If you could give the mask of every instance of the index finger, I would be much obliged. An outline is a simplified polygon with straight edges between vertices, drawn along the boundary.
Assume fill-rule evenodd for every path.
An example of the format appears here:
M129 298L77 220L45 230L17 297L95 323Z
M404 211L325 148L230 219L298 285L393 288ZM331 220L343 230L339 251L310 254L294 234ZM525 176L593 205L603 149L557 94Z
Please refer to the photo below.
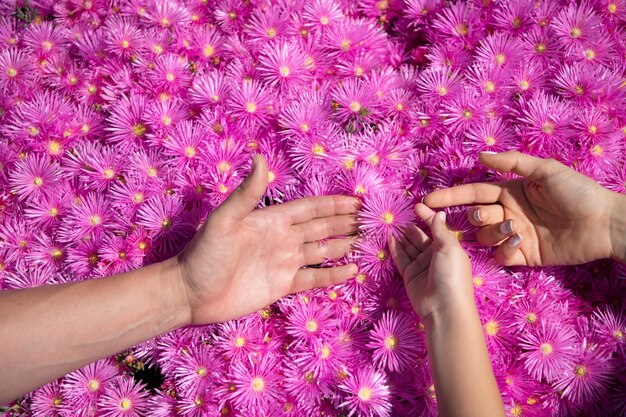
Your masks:
M272 207L274 210L278 211L289 219L292 224L296 224L303 223L316 218L321 218L339 215L346 215L356 213L360 207L360 199L351 196L337 195L331 196L315 196L303 198Z
M437 208L470 204L491 204L495 203L499 200L503 187L497 183L474 183L472 184L465 184L445 189L435 191L427 195L424 200L424 203L431 208Z

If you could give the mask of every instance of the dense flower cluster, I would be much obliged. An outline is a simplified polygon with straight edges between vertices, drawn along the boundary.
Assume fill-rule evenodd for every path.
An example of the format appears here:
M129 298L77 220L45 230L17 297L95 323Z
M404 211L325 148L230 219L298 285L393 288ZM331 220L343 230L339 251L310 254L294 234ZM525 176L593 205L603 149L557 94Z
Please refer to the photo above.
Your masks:
M425 353L423 329L409 302L388 253L385 239L415 220L411 206L430 190L470 182L502 179L477 164L478 152L514 149L558 159L619 192L625 192L626 89L624 85L626 0L501 0L445 2L441 0L217 0L29 0L1 0L0 33L0 289L24 288L112 275L169 257L182 248L213 208L220 204L249 171L253 152L266 156L270 171L265 206L304 196L339 193L362 197L362 237L353 256L361 267L357 276L344 285L289 296L257 314L227 323L178 330L76 371L28 395L13 406L12 415L53 416L389 416L436 416L436 398ZM574 268L502 269L476 241L463 209L450 209L448 219L472 259L476 298L495 372L510 416L626 416L626 270L608 261ZM143 366L156 367L163 376L163 384L151 392L132 372Z

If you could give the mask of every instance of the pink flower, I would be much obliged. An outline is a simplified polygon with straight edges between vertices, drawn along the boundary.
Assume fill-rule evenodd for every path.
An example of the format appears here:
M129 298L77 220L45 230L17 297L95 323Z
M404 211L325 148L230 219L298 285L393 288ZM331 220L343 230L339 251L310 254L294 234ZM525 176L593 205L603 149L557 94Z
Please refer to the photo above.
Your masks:
M578 358L570 364L556 382L555 389L562 392L563 397L571 400L573 403L581 406L599 400L609 389L611 368L608 361L610 359L600 351L586 350L586 346L583 346Z
M414 220L414 216L411 201L405 197L395 193L383 192L372 195L365 199L362 210L359 215L359 221L363 230L378 237L384 238L391 235L399 239L403 229L409 225Z
M565 327L560 323L542 321L540 327L530 331L523 336L520 346L526 351L521 356L530 375L537 379L543 379L549 382L553 382L563 374L564 370L571 368L575 357L575 334L569 327Z
M143 390L144 385L136 382L130 377L117 376L105 390L99 400L98 405L101 410L103 417L139 417L145 415L147 408L147 403L148 393Z
M346 400L339 405L346 408L349 417L354 415L371 417L376 416L385 417L391 415L390 392L386 379L383 375L367 365L357 369L342 382L339 387L346 395Z
M407 315L398 315L388 312L379 319L370 335L370 342L367 346L373 350L373 360L376 365L392 372L400 372L413 366L417 359L417 351L413 348L418 345L419 340L417 331L414 324L414 320L410 319Z
M282 394L279 388L279 377L277 373L277 366L279 364L276 358L268 355L255 357L249 357L248 361L237 362L233 364L232 371L233 382L236 390L228 396L237 407L241 407L242 410L249 410L249 409L261 411L268 408L272 403L281 400Z
M13 192L17 193L18 198L22 200L30 200L48 197L57 186L59 182L59 166L44 156L35 155L28 156L23 160L17 162L11 177L10 182Z

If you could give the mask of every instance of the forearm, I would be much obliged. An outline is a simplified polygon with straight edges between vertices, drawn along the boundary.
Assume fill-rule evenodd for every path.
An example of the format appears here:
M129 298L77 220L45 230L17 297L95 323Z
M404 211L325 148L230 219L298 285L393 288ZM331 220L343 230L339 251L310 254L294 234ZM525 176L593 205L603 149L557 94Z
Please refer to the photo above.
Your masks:
M429 362L434 379L439 415L443 417L505 417L503 403L494 376L486 346L481 323L474 302L466 308L430 315L425 321L426 338Z
M612 193L610 227L610 235L612 244L611 257L623 263L626 263L626 195L616 193Z
M0 403L8 402L44 384L96 360L121 351L138 343L188 323L190 314L186 307L186 296L176 276L175 260L173 259L131 272L106 278L75 283L42 287L32 289L0 292L0 392Z

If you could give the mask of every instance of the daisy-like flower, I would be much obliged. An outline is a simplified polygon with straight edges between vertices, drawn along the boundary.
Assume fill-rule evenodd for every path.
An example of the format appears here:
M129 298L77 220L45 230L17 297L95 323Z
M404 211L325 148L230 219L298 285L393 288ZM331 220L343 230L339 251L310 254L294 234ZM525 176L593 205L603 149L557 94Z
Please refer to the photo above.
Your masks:
M374 94L369 85L357 79L347 79L334 89L332 95L333 100L336 104L334 107L335 113L339 120L345 122L355 119L362 119L366 120L374 111L373 106L375 101Z
M445 110L440 114L444 118L443 122L453 133L463 133L474 126L474 129L481 120L486 116L486 111L489 103L476 89L467 89L456 99L445 105Z
M65 405L65 400L58 381L55 381L42 387L33 392L31 399L31 411L35 414L50 417L59 417L63 406Z
M109 276L126 272L139 268L143 262L143 254L130 242L122 236L115 236L105 238L98 250L99 258L102 262L97 267L99 272L103 275Z
M189 92L189 97L194 104L204 107L205 106L215 106L223 103L230 90L230 86L226 81L222 73L217 71L208 71L201 75L195 77L191 88Z
M148 200L138 211L138 219L137 224L143 227L151 233L152 238L157 239L163 237L173 237L177 235L181 232L182 221L181 216L183 208L182 203L177 196L160 196L158 195Z
M50 160L45 156L34 154L30 154L25 159L18 161L15 165L14 171L11 174L9 182L13 191L17 194L18 199L27 201L31 201L34 199L45 198L50 195L58 187L60 172L58 164Z
M220 324L217 332L213 334L215 342L215 347L227 358L237 360L242 360L249 354L259 349L262 338L261 330L256 322L249 320L243 321L231 321Z
M598 28L601 23L599 18L589 3L584 1L579 4L570 4L568 8L563 8L553 20L551 26L558 36L559 41L567 48L571 48L582 45L595 39L598 33Z
M174 29L185 24L190 20L190 16L189 12L185 6L177 2L170 0L157 0L152 2L152 6L147 11L146 17L156 26L165 29Z
M138 27L134 25L131 21L116 17L112 17L106 21L106 39L107 51L126 60L138 52L142 47L142 39L141 32Z
M532 64L528 65L522 65L513 73L512 80L515 86L515 93L516 93L522 96L532 96L537 91L545 89L547 83L545 70L538 64Z
M261 127L267 124L269 120L270 107L272 103L272 95L256 82L245 82L241 85L232 89L229 101L229 113L234 117L242 127L253 130L256 128Z
M355 245L356 252L356 256L363 268L363 272L376 276L384 272L391 272L394 267L391 261L391 257L387 245L387 237L381 238L368 237L359 240Z
M18 87L28 86L34 77L34 69L30 58L24 50L13 48L8 48L0 51L0 90L6 94L14 90Z
M9 289L23 289L32 288L59 283L61 280L54 266L44 264L40 266L31 266L28 270L28 272L7 272L4 278L4 285Z
M168 131L179 122L185 120L189 115L189 110L185 104L181 100L175 99L171 99L166 101L157 100L149 105L147 108L146 117L146 121L150 127L154 130Z
M248 361L237 362L232 365L232 376L235 389L229 396L235 406L240 407L246 410L250 409L262 411L275 402L282 400L282 393L279 389L279 376L277 372L280 363L276 357L268 355L261 355L263 356L249 357Z
M374 362L377 366L393 372L401 372L412 366L416 363L418 353L414 346L419 346L419 336L414 325L414 320L403 314L399 315L391 312L386 312L376 323L370 334L370 342L367 346L373 350L373 358Z
M105 131L109 132L109 140L114 143L119 144L122 148L128 150L136 145L142 144L149 132L146 120L147 101L145 96L137 94L133 94L129 96L123 96L112 106Z
M284 107L281 112L279 118L279 123L283 129L280 133L287 136L296 135L308 135L315 134L323 125L323 121L330 117L330 106L324 102L324 97L320 94L308 93L304 95L303 99Z
M102 360L86 366L69 374L65 377L61 386L62 393L68 400L69 405L80 408L86 414L95 412L97 405L97 401L104 393L106 388L110 386L118 372L116 367L107 360Z
M28 46L39 56L44 58L50 56L63 50L68 40L65 31L60 27L55 27L51 21L44 21L37 24L29 25L23 36L23 43Z
M343 366L349 362L350 358L351 352L346 343L337 338L322 338L315 340L312 344L300 345L298 350L294 353L294 363L298 364L302 369L311 373L304 375L305 380L313 384L333 377L342 370Z
M306 25L313 30L318 30L323 31L343 21L345 17L341 10L340 4L333 0L315 0L306 4L302 14L302 18Z
M560 375L554 386L555 390L562 392L561 396L570 400L575 404L581 406L585 404L589 404L600 399L608 390L611 380L610 376L612 371L609 362L609 358L604 352L596 350L586 350L584 345L583 350L576 359L566 368L565 372Z
M341 190L349 194L361 197L369 197L382 191L387 184L384 177L380 175L379 171L374 167L368 164L356 163L352 169L341 171L340 175L337 181Z
M163 143L166 155L170 156L177 167L184 167L193 166L198 163L200 157L201 145L205 138L206 132L199 124L191 121L182 121L176 125Z
M191 74L189 70L189 65L186 59L176 54L165 54L158 57L155 62L153 70L147 74L152 85L160 92L166 92L171 94L175 94L189 87L191 83Z
M287 333L293 337L296 343L301 343L305 341L312 341L323 336L327 336L336 322L333 316L333 313L328 305L321 305L317 300L310 300L307 302L294 302L292 309L287 315L287 324L285 329Z
M327 167L331 165L333 161L333 156L339 147L338 139L341 137L336 126L329 124L321 129L317 135L296 135L290 142L288 153L293 161L293 167L306 173L312 173L320 169L324 166Z
M542 321L541 326L524 334L519 345L526 351L519 356L524 360L525 367L532 377L538 379L543 379L549 382L553 382L563 374L564 370L571 368L576 355L575 340L575 334L572 329L557 322L550 322Z
M417 88L422 94L424 98L435 100L449 101L455 98L462 90L462 77L459 71L450 72L441 70L426 70L421 74L417 84Z
M514 148L514 139L510 128L502 118L491 118L483 121L467 132L464 144L468 150L475 152L491 151L492 152L503 152Z
M496 8L494 15L495 26L511 34L519 34L525 32L532 26L532 16L534 3L530 0L520 0L516 1L509 1L498 4L500 7Z
M305 66L306 57L302 52L295 44L282 42L268 45L262 50L260 58L261 64L259 67L259 72L261 79L271 86L279 86L282 88L287 88L297 86L303 84L310 79L309 72Z
M114 214L110 209L109 203L102 194L96 193L90 193L85 196L80 198L73 204L63 225L59 233L62 241L71 242L86 238L100 237L108 230L113 227Z
M605 346L610 346L612 350L623 351L626 346L626 319L621 313L617 313L610 309L606 309L603 311L596 311L594 314L595 319L593 323L599 338L603 340Z
M465 70L471 62L471 56L463 46L455 43L446 43L439 45L433 45L428 51L426 57L430 62L430 68L437 71L449 71L449 72Z
M178 359L174 373L182 391L187 393L202 392L207 391L216 381L217 371L219 368L219 364L212 351L202 344L188 347L187 351L183 351L182 355Z
M195 54L202 62L217 64L220 62L220 57L222 54L222 49L224 44L224 40L219 31L214 28L206 26L194 33Z
M358 368L340 383L339 387L345 394L345 401L338 406L346 408L349 417L353 415L367 417L387 417L391 415L392 406L390 401L391 394L385 376L374 369L371 366L365 365Z
M461 44L469 46L474 46L478 40L482 38L482 32L484 28L480 21L480 10L474 8L472 2L456 2L449 7L443 9L438 17L433 24L434 28L439 29L439 35L458 40Z
M148 393L144 389L146 385L136 382L132 377L118 376L111 383L104 391L98 402L98 407L103 417L138 417L143 416L147 412L148 400Z
M509 66L514 66L518 63L520 56L517 38L504 34L494 34L484 38L476 50L476 62L486 67L492 67L501 68Z
M411 224L414 218L411 201L407 198L396 193L388 192L380 192L372 195L365 199L363 208L359 214L359 221L363 230L381 238L387 237L391 235L399 239L405 227Z
M556 97L547 95L542 92L537 94L532 99L523 102L523 113L519 120L526 126L530 144L537 149L557 149L562 146L563 142L568 140L571 130L571 108Z
M291 28L288 24L289 19L286 15L286 11L280 6L277 5L267 9L256 9L252 14L247 25L246 31L251 41L255 43L261 43L270 42L287 36Z

